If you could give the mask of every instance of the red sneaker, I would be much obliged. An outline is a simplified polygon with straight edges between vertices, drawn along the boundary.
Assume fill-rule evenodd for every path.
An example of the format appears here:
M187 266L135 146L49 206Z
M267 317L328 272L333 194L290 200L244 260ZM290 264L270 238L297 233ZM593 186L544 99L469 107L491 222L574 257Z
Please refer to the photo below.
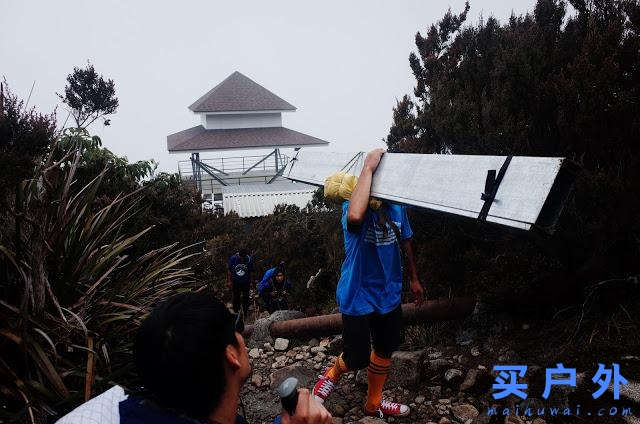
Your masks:
M402 417L410 415L410 408L406 405L385 400L383 400L379 406L378 410L372 411L368 411L365 407L365 414L371 416L378 416L382 419L385 415L392 416L398 416Z
M334 389L337 382L328 377L329 368L323 375L319 376L319 379L315 385L312 392L316 400L322 404Z

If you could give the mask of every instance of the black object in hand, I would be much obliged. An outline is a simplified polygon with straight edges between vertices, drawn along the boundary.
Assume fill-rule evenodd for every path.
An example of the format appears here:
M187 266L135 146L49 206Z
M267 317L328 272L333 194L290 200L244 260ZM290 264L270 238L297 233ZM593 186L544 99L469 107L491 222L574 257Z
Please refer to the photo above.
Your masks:
M283 408L292 416L294 415L298 400L298 380L294 377L289 377L283 381L280 385L277 390L280 397Z

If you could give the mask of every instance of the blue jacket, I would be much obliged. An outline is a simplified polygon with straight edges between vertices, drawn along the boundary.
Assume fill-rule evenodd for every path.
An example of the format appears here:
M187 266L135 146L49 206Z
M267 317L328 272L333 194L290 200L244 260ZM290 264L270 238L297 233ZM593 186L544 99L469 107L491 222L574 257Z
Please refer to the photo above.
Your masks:
M263 293L264 289L269 283L269 281L275 272L276 268L277 267L273 267L273 268L268 269L265 273L262 279L257 286L259 294Z
M263 296L275 290L278 290L277 284L275 281L275 268L272 268L265 273L265 276L258 286L258 291L261 296ZM290 291L292 287L291 283L285 276L285 280L283 284L279 289L285 291Z

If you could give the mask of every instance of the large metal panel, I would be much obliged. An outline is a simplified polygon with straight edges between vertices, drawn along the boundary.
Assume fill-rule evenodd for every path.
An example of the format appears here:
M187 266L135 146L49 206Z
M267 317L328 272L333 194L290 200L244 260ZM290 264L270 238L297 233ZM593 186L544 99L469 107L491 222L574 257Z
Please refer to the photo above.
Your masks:
M412 154L385 153L373 178L372 195L382 199L473 218L477 218L485 202L480 198L485 189L485 182L488 170L499 170L507 158L503 156L413 154ZM487 215L487 221L527 230L536 224L551 232L570 191L573 179L569 175L563 183L559 182L558 176L565 162L564 158L514 156L509 164ZM363 162L364 154L311 152L301 150L284 173L285 178L322 186L326 177L332 173L344 169L355 175L359 175ZM554 184L558 185L551 202L546 202ZM544 222L538 221L543 207L547 209Z

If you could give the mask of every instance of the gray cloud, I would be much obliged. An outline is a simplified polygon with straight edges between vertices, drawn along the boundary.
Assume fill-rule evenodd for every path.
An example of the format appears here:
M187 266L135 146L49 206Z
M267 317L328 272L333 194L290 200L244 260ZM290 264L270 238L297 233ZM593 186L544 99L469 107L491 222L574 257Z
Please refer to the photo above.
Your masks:
M243 1L233 2L205 1L164 2L150 1L2 1L0 20L0 71L17 94L26 98L34 80L35 88L30 103L45 113L60 104L54 92L63 90L66 75L76 66L83 66L89 59L100 73L115 80L120 107L108 128L95 123L91 131L102 136L105 147L132 160L153 158L160 162L160 170L175 172L178 160L185 159L187 155L169 155L166 150L166 135L197 125L197 118L186 107L236 69L296 106L297 112L284 114L284 126L331 141L331 150L360 150L382 145L381 138L387 134L395 100L413 89L413 79L408 64L408 55L414 48L414 36L417 31L424 32L451 7L454 12L462 10L465 1L436 2L423 0L399 1ZM476 23L480 16L494 16L504 22L513 10L517 15L533 8L534 0L516 1L477 0L471 2L470 21ZM67 116L64 108L58 107L59 120Z

